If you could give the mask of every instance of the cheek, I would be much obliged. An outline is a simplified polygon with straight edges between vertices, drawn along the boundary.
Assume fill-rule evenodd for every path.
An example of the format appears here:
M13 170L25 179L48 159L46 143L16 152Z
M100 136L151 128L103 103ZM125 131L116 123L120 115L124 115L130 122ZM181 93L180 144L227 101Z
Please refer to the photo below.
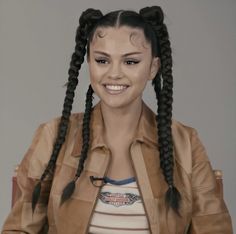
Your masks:
M98 81L102 79L103 76L104 78L105 72L103 69L100 69L96 66L91 66L93 65L89 66L89 70L90 80L93 81Z
M147 79L148 79L149 75L148 69L144 67L137 69L133 69L126 72L126 74L128 77L132 77L133 82L137 83L142 84L146 83Z

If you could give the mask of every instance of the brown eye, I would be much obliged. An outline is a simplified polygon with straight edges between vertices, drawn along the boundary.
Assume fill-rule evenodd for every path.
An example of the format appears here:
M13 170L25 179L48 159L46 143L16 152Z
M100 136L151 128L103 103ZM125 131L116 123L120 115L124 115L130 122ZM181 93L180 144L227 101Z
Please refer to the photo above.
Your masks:
M128 60L125 62L129 65L134 65L139 63L139 61L132 60Z
M106 64L107 60L103 59L95 59L96 62L100 64Z

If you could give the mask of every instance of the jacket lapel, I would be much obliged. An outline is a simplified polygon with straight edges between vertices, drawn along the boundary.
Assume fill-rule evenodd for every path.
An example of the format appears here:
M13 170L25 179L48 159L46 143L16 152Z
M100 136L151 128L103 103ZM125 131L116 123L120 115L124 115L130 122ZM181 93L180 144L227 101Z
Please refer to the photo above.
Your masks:
M168 187L164 179L164 177L160 168L160 163L158 147L158 140L156 120L156 115L142 100L142 112L139 121L137 130L133 141L130 150L131 161L135 171L137 180L144 204L150 227L153 234L165 233L161 229L160 223L166 223L165 219L163 220L164 215L159 213L164 209L164 196ZM99 158L93 158L96 153L96 149L101 148L108 149L104 141L104 124L101 111L100 102L94 106L94 108L91 117L91 125L90 134L91 138L90 149L90 157L88 157L85 170L90 173L94 173L98 176L103 176L106 169L105 167L98 167ZM79 157L82 144L82 131L77 131L76 138L71 156L75 157ZM106 163L106 167L108 167L108 163ZM91 206L90 212L92 212L92 208ZM95 195L97 196L97 190Z
M149 225L152 233L155 234L164 233L161 229L160 222L163 215L160 211L160 201L162 201L167 188L162 172L160 168L160 161L158 147L158 138L157 131L156 116L154 112L143 102L142 108L142 112L137 130L136 136L134 141L131 146L131 159L136 175L138 184L143 200L145 210L148 217Z

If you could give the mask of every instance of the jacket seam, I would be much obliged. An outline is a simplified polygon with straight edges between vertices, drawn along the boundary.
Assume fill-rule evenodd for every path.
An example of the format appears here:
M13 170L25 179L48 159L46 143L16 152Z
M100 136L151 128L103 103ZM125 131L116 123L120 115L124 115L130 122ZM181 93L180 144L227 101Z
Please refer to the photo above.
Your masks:
M207 186L196 186L198 187L193 187L191 188L195 191L203 191L210 188L213 189L216 187L214 185L213 187Z
M212 213L201 215L193 215L192 218L199 217L201 217L213 215L227 214L229 214L229 213L226 209L224 212Z

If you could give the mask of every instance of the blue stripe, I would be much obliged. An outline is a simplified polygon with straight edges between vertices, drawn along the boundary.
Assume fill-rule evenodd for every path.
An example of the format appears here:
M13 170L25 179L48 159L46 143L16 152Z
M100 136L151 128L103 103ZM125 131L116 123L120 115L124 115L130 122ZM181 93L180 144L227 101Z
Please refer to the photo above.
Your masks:
M106 183L108 183L116 185L123 185L134 182L135 181L136 181L135 177L131 177L126 179L120 180L115 180L108 178L110 177L106 177L104 178Z

